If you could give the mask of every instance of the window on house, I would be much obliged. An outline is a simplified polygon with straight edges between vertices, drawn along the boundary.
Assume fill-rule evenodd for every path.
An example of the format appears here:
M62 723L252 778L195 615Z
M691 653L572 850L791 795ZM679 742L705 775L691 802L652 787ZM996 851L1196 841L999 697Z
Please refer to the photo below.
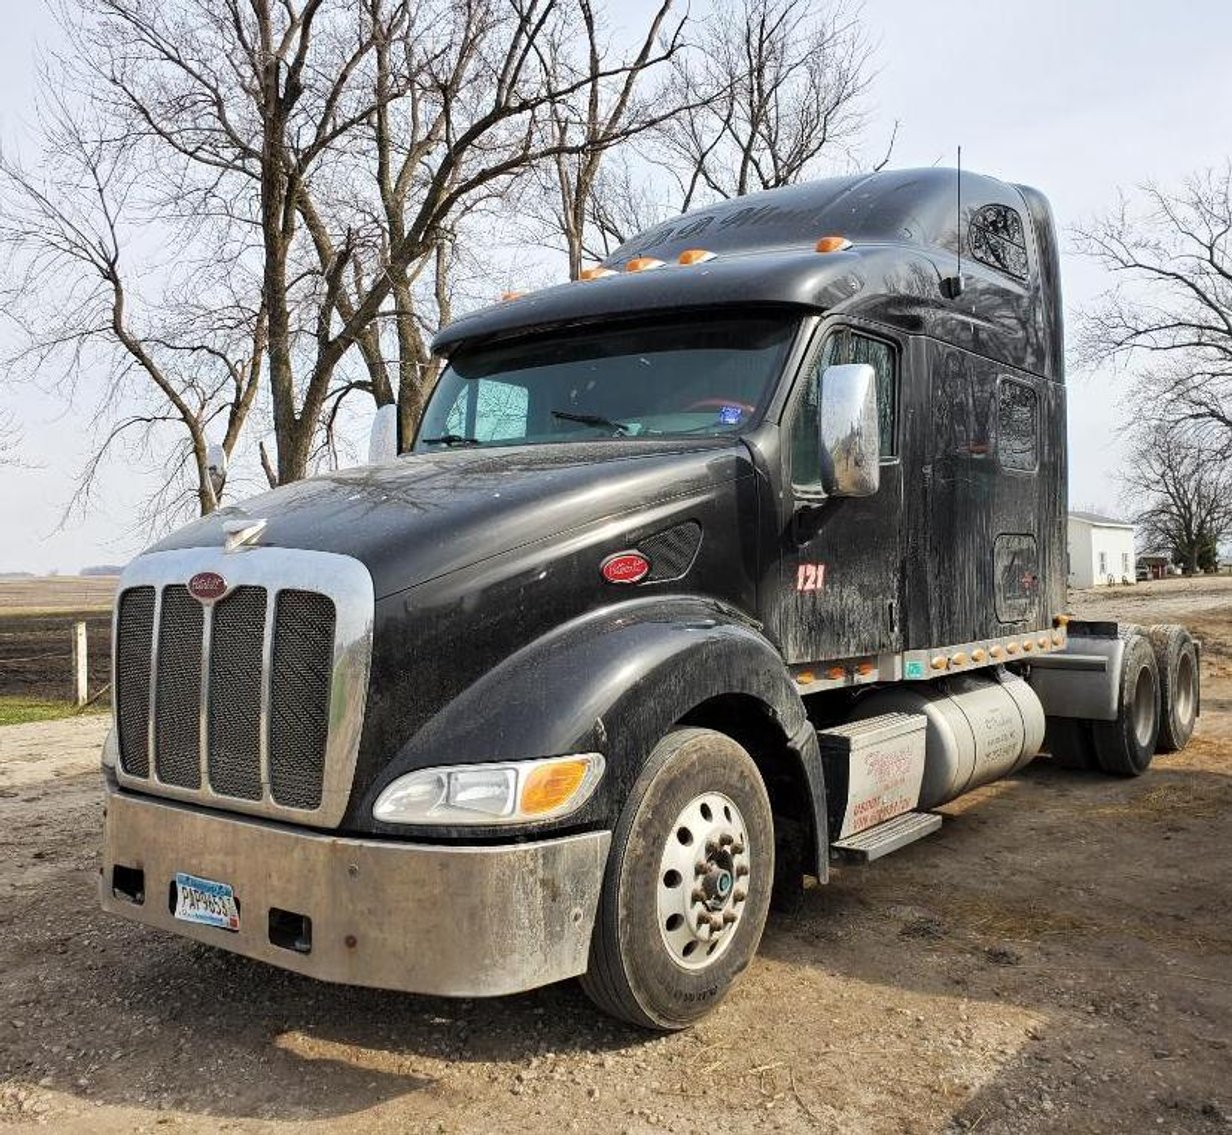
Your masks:
M1101 551L1098 556L1099 564L1099 574L1104 577L1107 573L1107 553Z
M1121 561L1122 563L1122 574L1128 576L1130 569L1130 557L1128 553L1122 553Z
M889 343L863 335L849 329L839 329L827 338L814 370L806 383L798 404L791 432L793 484L814 488L820 481L820 455L818 449L818 385L816 375L830 365L867 363L874 368L877 385L881 457L886 458L896 454L897 385L895 349Z
M1025 279L1028 273L1028 260L1024 230L1021 218L1017 211L1007 205L991 204L979 209L972 218L968 228L968 242L971 256L978 261L1018 279Z

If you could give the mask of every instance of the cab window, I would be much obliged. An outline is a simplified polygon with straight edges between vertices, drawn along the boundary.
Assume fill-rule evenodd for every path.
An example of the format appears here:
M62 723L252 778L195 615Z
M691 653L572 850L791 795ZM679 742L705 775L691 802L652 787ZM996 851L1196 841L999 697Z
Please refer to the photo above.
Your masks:
M881 455L883 460L896 455L897 378L895 348L889 343L849 329L838 329L827 338L800 397L791 429L792 481L797 486L811 488L819 487L821 467L818 434L818 376L827 366L854 363L866 363L873 366L877 379Z

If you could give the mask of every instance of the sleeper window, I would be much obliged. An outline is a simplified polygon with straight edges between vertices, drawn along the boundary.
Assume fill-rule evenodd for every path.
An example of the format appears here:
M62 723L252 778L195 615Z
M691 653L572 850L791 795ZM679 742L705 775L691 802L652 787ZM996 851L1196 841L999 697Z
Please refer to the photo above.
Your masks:
M897 391L895 350L890 344L843 328L830 335L824 344L814 370L806 381L791 427L792 479L796 485L812 488L820 484L820 459L818 433L818 374L831 365L867 363L874 368L877 382L881 458L892 457L896 452L896 431Z
M1012 207L992 203L979 209L972 218L968 230L968 242L971 256L978 261L1021 280L1028 275L1028 261L1024 231L1021 217Z
M1024 382L1004 377L998 383L998 416L997 449L999 461L1003 469L1028 472L1035 470L1038 464L1038 401L1035 389Z

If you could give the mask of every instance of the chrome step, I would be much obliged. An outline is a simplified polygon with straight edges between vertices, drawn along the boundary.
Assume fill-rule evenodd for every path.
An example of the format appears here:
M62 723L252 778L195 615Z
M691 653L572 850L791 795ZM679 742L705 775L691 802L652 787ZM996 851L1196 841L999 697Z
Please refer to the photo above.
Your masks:
M938 830L942 823L942 817L935 813L909 812L832 844L832 853L846 862L867 863L885 856Z

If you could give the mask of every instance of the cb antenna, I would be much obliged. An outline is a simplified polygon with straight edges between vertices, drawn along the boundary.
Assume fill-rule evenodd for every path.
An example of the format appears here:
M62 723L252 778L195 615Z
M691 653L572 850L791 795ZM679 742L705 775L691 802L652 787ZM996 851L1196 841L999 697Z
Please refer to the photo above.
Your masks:
M960 144L957 148L956 207L957 270L955 275L941 280L941 291L948 299L957 299L964 291L965 283L962 271L962 251L963 243L962 220L962 191L961 187L962 165L962 148Z

